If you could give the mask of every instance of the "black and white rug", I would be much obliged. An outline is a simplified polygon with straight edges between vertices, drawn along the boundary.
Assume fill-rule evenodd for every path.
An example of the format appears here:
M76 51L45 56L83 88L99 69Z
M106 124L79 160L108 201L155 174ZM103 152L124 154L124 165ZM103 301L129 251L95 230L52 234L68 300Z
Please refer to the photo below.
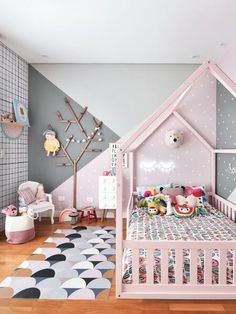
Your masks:
M71 229L57 229L55 232L55 237L48 238L43 246L35 250L29 258L18 266L13 275L6 278L0 284L0 298L64 299L88 299L105 298L108 296L115 267L115 254L116 232L114 227L82 227L78 226Z

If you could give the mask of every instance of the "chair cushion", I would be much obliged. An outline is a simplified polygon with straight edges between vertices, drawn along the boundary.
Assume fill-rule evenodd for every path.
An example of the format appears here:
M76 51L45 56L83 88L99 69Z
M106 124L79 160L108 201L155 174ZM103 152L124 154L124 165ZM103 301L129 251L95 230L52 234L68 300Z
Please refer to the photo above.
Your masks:
M45 201L41 202L37 204L35 202L30 204L28 207L29 210L36 212L41 211L45 211L53 208L53 204L49 202Z
M23 199L26 206L30 204L35 201L35 196L32 190L28 187L27 188L20 190L18 190L18 192L19 196Z

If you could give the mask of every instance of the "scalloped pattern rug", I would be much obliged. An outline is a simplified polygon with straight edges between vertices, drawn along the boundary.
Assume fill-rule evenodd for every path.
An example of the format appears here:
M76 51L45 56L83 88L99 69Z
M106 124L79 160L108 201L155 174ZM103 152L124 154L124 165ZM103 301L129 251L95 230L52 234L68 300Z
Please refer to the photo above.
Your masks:
M4 279L0 284L0 298L58 299L104 299L108 297L111 286L115 265L115 252L116 232L114 227L82 227L78 226L71 229L57 229L53 237L49 237L45 242L43 246L35 250L29 258L18 266L12 275Z

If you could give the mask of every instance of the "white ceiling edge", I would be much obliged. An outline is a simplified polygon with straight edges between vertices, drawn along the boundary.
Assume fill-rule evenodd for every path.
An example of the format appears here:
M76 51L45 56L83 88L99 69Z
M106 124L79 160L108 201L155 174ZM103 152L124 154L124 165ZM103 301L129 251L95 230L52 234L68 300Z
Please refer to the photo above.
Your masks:
M209 58L217 62L219 58L224 52L226 47L235 40L234 30L236 26L235 14L236 10L236 0L230 0L212 0L89 0L49 0L45 1L39 0L0 0L0 28L2 36L1 40L13 50L30 63L164 63L182 63L186 64L201 63Z

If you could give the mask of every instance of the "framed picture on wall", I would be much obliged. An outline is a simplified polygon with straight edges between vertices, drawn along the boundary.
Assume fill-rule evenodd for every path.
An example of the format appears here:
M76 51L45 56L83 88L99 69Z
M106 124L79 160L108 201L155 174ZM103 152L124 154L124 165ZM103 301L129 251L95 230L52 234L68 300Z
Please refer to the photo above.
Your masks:
M16 122L20 124L20 125L29 126L28 111L25 105L18 100L13 100L13 104L15 116Z
M117 162L118 149L122 146L121 145L117 143L110 143L109 146L110 144L111 160L111 168L114 170L116 168ZM127 168L128 166L128 156L126 152L124 155L123 153L123 157L122 166L123 168Z

